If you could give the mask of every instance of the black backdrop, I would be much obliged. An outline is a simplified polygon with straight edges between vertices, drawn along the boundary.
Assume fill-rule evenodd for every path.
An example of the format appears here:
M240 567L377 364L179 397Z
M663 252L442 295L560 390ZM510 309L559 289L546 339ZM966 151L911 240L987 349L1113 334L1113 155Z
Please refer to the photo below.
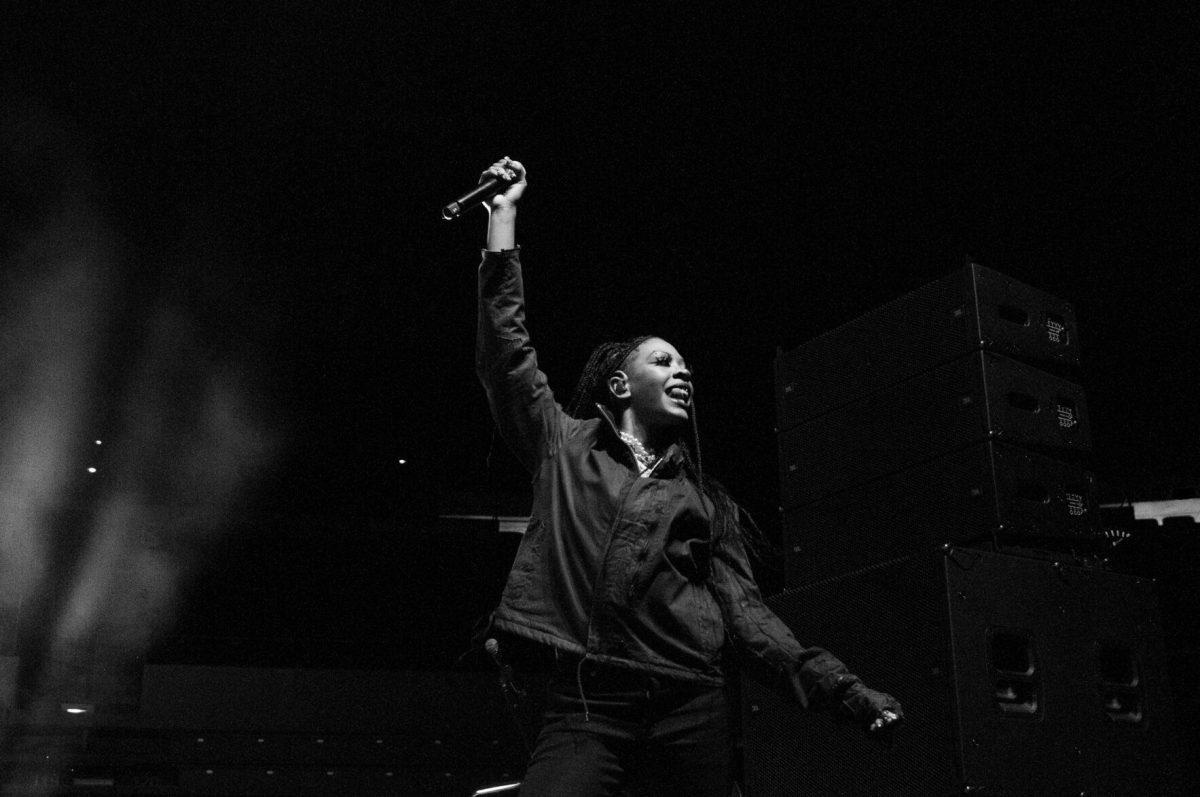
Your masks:
M1099 470L1109 495L1157 499L1198 484L1200 425L1194 410L1197 234L1195 113L1197 17L1191 9L1152 12L1117 3L1018 8L829 9L731 4L520 4L354 3L96 5L57 11L35 2L7 7L2 58L4 109L4 251L11 254L61 199L60 187L84 173L120 243L118 322L105 362L118 375L149 336L140 309L168 294L203 334L203 357L245 367L254 412L282 445L191 594L204 596L179 622L187 633L344 638L401 651L404 663L442 665L458 641L433 644L428 632L487 606L505 562L504 544L444 543L430 517L481 485L520 504L526 479L501 450L488 462L490 423L472 371L474 267L483 232L482 213L446 224L437 210L502 154L525 160L531 178L518 229L527 267L531 328L553 385L566 392L591 345L606 337L652 331L673 340L697 368L706 464L772 529L777 530L771 363L773 355L958 267L966 256L1077 304ZM47 135L68 158L33 157Z

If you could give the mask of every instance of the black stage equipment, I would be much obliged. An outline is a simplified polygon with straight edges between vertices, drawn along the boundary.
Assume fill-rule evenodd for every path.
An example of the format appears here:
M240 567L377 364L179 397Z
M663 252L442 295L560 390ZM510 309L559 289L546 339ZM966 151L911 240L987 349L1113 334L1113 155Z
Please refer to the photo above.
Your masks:
M1090 448L1088 416L1083 390L1077 385L1022 363L980 350L917 375L782 432L779 437L783 507L788 508L815 501L839 491L986 440L1000 440L1075 456Z
M976 444L784 512L786 585L798 586L920 551L932 551L946 544L982 546L990 551L1011 546L1064 548L1078 543L1085 548L1098 542L1095 477L1083 468L1007 444L990 441Z
M803 794L885 795L1163 795L1178 794L1162 663L1162 643L1152 582L1098 570L960 548L934 554L915 554L779 594L767 602L803 641L814 640L836 652L869 684L901 698L907 717L890 750L883 748L855 725L802 709L748 678L742 685L747 797L768 797Z
M1054 372L1071 371L1080 365L1073 306L1041 291L986 268L973 264L916 290L819 337L790 352L779 354L776 361L776 391L779 425L781 431L916 374L980 349L1041 365Z
M1040 547L1085 556L1100 542L1094 507L1094 477L1081 465L1090 449L1089 415L1083 389L1071 379L1080 359L1072 305L989 269L972 264L839 327L776 358L782 520L786 584L792 587L946 544L979 546L982 550L1036 553Z

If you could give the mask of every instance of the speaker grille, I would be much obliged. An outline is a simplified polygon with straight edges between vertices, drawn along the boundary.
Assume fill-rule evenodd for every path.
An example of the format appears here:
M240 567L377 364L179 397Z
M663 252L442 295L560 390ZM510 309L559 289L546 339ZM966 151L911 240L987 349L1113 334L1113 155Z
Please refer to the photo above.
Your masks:
M878 795L901 794L948 794L955 791L960 779L955 771L952 688L946 603L932 557L907 557L870 567L851 575L784 592L768 601L772 609L791 627L801 643L829 648L869 685L896 695L906 706L907 722L893 749L883 749L859 728L825 713L806 712L751 680L742 684L748 797L791 797L798 794ZM879 627L892 629L880 636Z

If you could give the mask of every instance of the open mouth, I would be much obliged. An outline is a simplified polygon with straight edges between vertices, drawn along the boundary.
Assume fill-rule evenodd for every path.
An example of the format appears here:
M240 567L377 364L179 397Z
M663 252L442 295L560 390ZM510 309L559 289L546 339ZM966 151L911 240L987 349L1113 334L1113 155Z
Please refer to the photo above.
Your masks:
M689 402L691 393L689 388L681 386L675 386L668 389L667 392L668 396L675 400L685 404Z

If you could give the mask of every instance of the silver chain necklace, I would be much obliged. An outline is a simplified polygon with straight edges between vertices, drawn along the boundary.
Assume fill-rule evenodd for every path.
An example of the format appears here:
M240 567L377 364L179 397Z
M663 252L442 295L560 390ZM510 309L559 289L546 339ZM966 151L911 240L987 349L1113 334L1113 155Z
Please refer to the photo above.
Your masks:
M642 472L650 470L657 462L659 457L648 450L642 442L634 436L623 431L619 431L620 438L628 445L639 465Z

